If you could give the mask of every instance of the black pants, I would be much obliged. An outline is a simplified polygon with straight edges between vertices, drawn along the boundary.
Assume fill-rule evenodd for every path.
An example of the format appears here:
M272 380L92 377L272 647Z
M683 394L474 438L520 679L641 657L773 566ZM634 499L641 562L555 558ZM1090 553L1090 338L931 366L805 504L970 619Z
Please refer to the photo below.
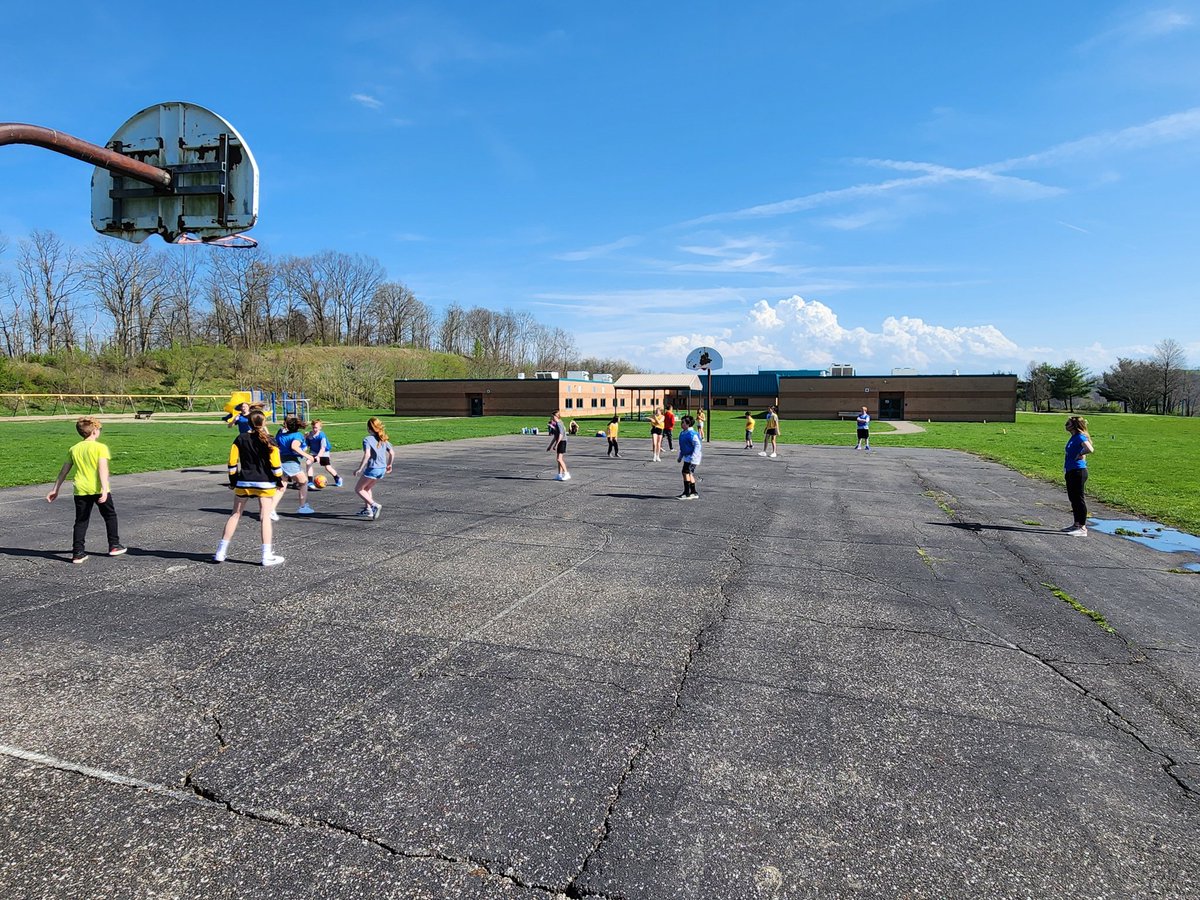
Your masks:
M608 450L606 455L619 455L618 439L610 438L608 440Z
M99 503L99 495L74 495L76 516L73 531L73 554L82 554L85 549L85 539L93 506L98 508L105 522L109 548L119 546L118 522L111 492L105 502Z
M1073 469L1066 471L1065 475L1068 497L1071 504L1075 525L1085 525L1088 517L1088 512L1083 490L1088 477L1088 469Z
M666 445L668 449L673 449L673 429L664 429L664 437Z

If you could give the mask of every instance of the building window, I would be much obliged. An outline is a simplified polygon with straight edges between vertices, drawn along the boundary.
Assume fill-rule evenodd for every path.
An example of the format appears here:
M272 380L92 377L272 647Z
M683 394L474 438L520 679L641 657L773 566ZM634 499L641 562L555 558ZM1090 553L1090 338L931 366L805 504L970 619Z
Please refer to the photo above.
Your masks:
M734 406L748 407L749 405L748 398L734 398Z
M607 402L606 398L602 397L601 399L600 397L600 406L602 407L606 407Z
M728 398L718 397L720 398L714 398L712 402L714 406L728 406Z
M572 398L568 397L565 401L565 408L569 409L572 408Z
M597 398L593 397L592 399L591 397L591 406L592 408L596 408L598 404L597 402Z
M625 408L626 402L625 398L621 398L620 401L620 406Z

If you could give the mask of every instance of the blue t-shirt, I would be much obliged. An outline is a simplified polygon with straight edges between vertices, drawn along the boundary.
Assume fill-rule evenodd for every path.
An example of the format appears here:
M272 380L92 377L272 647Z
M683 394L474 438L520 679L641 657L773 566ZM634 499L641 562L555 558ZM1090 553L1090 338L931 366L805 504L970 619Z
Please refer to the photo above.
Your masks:
M691 428L685 428L680 434L678 439L679 455L679 460L698 465L702 458L701 440L698 433Z
M1089 439L1081 433L1072 434L1065 447L1064 471L1068 471L1087 468L1086 458L1083 452L1085 442Z
M386 469L387 464L387 451L391 446L390 442L384 442L380 443L374 435L367 435L363 441L363 449L369 453L369 459L368 468Z
M247 433L252 432L253 428L248 417L240 414L234 419L234 421L240 433Z
M858 429L865 430L869 430L870 416L866 413L862 413L857 418L857 425Z
M281 461L295 461L301 458L298 452L292 450L292 443L298 440L301 448L306 448L306 436L303 431L288 432L281 429L276 438L276 442L280 448Z
M315 456L328 456L331 450L331 446L325 433L322 431L318 435L306 436L306 441L309 452Z

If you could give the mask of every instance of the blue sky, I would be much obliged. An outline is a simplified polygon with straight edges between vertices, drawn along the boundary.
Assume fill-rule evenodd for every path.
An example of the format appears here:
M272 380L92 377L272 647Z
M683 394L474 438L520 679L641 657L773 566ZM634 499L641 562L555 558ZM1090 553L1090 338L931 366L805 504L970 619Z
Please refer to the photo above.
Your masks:
M48 125L101 144L134 112L159 101L185 99L209 107L229 119L248 141L261 168L260 220L252 233L268 251L285 256L333 249L372 255L436 310L451 303L531 310L541 322L574 332L581 354L623 357L654 371L679 370L688 349L706 343L724 351L728 371L851 363L863 374L909 365L924 373L1022 371L1030 360L1078 359L1098 373L1120 356L1146 356L1162 338L1174 337L1200 366L1196 287L1200 279L1200 3L1046 2L981 3L922 0L661 3L477 2L253 5L134 10L128 17L72 1L7 8L0 38L0 120ZM12 243L34 228L50 228L77 245L90 244L88 166L35 148L0 147L0 230Z

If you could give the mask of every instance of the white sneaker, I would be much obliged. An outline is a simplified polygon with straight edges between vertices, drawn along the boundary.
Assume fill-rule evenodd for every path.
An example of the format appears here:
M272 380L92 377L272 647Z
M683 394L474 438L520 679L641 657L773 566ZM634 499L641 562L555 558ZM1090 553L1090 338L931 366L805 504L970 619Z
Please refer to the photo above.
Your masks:
M689 500L691 496L690 494L682 494L678 495L676 499L682 501Z
M769 454L769 457L772 458L777 458L778 454L773 452L774 453Z
M1072 527L1072 529L1066 533L1071 536L1087 536L1088 532L1086 526Z
M568 473L564 473L562 479L564 481L571 480L571 476L569 472Z
M212 560L215 563L223 563L226 558L226 553L214 553Z
M382 504L378 503L374 503L372 507L372 516L373 520L377 520L380 517L382 509Z
M554 476L554 480L556 480L560 481L564 480L562 473L559 473Z
M315 513L315 510L307 503L297 509L296 512L299 515L311 515Z
M767 455L766 451L759 451L758 454L761 457L766 457Z
M262 557L261 565L265 567L277 566L285 562L285 558L273 553Z
M280 517L277 511L272 510L268 518L272 521L280 521Z

